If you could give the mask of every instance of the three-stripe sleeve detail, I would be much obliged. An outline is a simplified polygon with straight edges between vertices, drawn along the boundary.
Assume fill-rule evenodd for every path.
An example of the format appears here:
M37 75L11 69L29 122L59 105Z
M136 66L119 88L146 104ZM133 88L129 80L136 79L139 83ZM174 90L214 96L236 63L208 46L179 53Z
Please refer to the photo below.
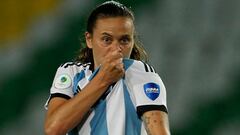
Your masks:
M145 65L144 66L146 72L151 72L155 73L155 71L153 67L143 62L141 62Z

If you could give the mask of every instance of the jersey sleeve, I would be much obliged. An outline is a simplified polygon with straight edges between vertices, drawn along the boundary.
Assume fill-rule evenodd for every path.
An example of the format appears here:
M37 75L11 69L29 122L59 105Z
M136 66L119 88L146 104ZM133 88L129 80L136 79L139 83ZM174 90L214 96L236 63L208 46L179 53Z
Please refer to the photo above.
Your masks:
M45 105L46 110L47 109L48 104L51 99L55 97L59 97L63 98L68 99L72 98L74 96L73 93L73 74L70 66L64 66L64 64L58 68L53 81L52 85L50 89L50 95Z
M167 112L166 93L166 89L163 83L163 82L158 74L149 70L148 71L144 70L131 68L126 73L126 82L130 90L130 94L133 101L135 105L138 115L141 117L143 113L149 111L154 110L158 110L162 111ZM146 65L150 67L152 66Z

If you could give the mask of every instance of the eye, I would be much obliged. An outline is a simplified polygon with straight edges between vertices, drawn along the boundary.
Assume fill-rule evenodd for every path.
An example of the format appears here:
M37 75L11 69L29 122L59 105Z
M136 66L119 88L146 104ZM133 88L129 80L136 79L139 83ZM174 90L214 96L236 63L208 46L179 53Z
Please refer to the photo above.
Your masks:
M103 38L102 36L102 40L104 44L111 44L112 40L112 38L108 36L104 36Z
M124 45L130 44L128 43L132 40L128 37L124 37L120 39L120 43Z

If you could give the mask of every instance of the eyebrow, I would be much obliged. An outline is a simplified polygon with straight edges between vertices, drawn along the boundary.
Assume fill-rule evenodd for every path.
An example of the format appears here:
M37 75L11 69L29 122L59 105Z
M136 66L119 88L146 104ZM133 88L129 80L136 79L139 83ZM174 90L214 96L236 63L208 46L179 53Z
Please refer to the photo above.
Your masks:
M131 36L127 34L126 34L120 37L124 38L130 38Z
M126 35L122 35L121 38L128 38L132 37L128 34L124 34ZM102 35L106 35L112 37L112 35L106 32L103 32Z
M105 35L113 37L112 36L112 35L106 32L103 32L102 35Z

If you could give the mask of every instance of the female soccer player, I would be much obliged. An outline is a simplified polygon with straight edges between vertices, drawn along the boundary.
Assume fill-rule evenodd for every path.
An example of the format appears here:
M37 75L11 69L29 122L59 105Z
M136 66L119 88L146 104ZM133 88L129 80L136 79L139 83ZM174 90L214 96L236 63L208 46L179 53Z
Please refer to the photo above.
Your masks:
M69 62L61 65L58 69L53 82L50 92L50 97L46 104L47 112L45 124L45 133L48 135L62 135L66 134L71 135L170 135L169 129L166 100L166 90L160 78L151 66L145 63L146 58L145 51L141 47L136 37L134 23L134 18L133 14L126 6L114 1L109 1L100 5L92 11L88 19L87 28L85 35L86 43L86 47L82 49L80 54L75 62Z

